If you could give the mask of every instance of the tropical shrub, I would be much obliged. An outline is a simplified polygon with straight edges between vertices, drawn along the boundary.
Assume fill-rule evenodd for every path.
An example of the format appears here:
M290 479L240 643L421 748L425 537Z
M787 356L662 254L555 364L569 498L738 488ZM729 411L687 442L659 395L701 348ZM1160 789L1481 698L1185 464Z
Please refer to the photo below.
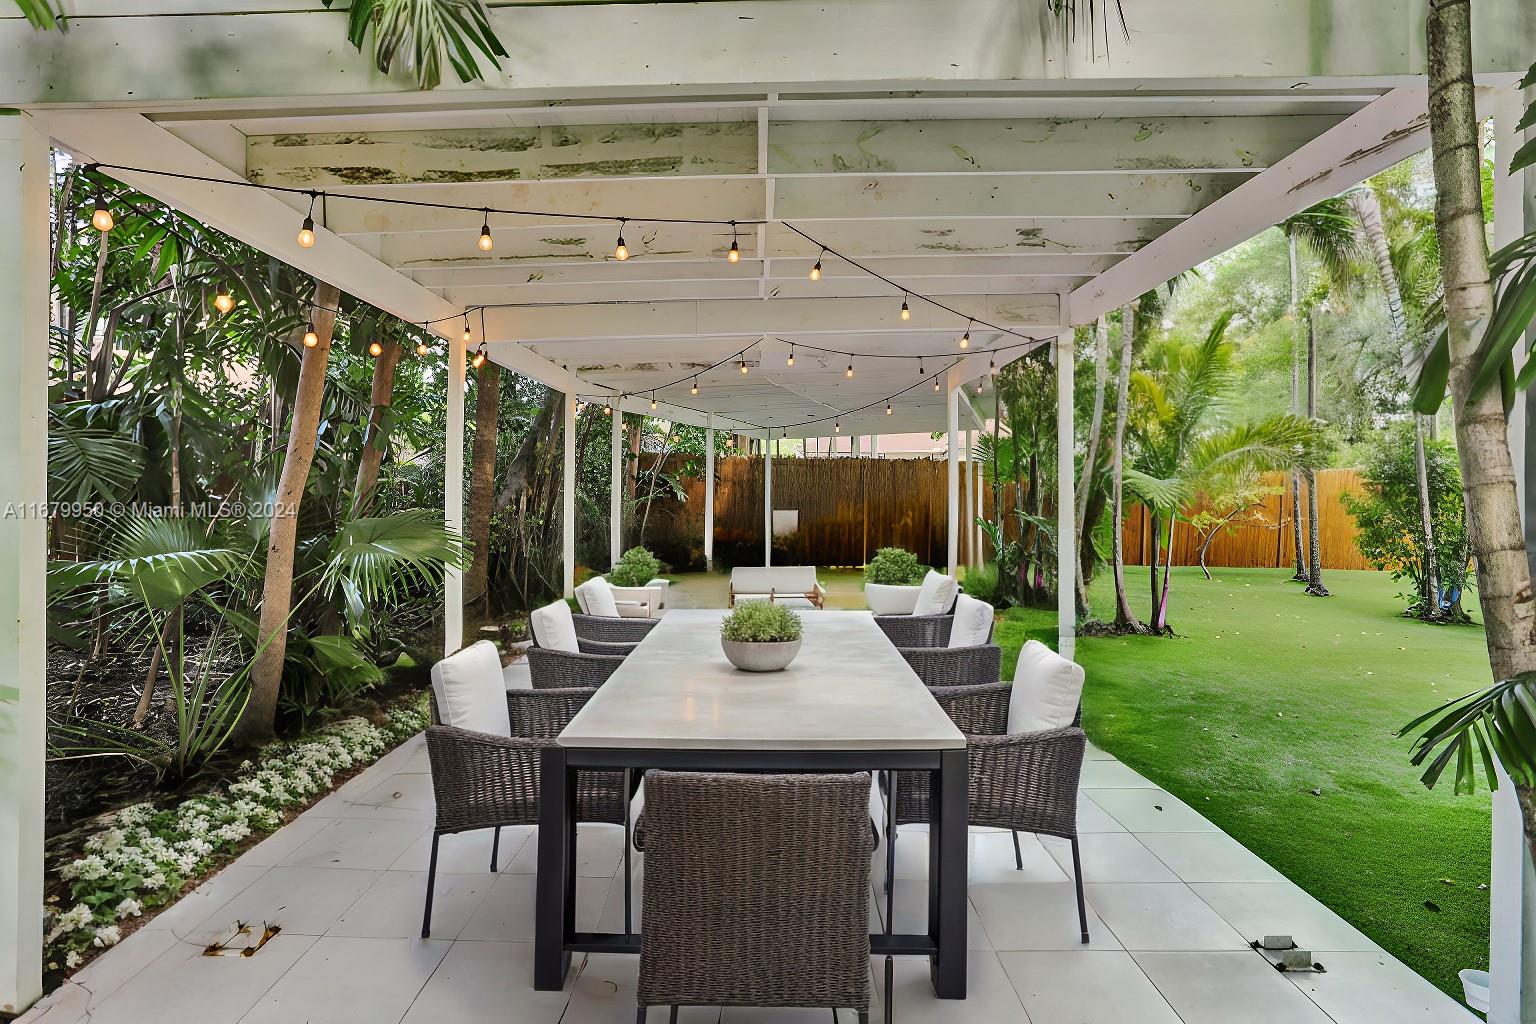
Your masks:
M1420 509L1414 436L1411 425L1404 423L1378 435L1369 445L1361 473L1366 487L1364 496L1343 495L1341 501L1357 523L1356 544L1362 555L1376 568L1390 572L1396 580L1408 582L1410 591L1399 596L1407 602L1406 614L1424 618L1469 621L1460 606L1459 595L1470 583L1467 528L1457 453L1449 441L1425 440L1425 455L1435 553L1436 576L1442 589L1441 603L1450 607L1438 609L1427 594L1427 554Z
M926 567L921 564L914 553L899 547L885 547L878 550L865 567L865 578L868 583L898 586L920 584L926 572Z
M643 587L658 576L662 565L652 552L642 546L636 546L622 553L618 563L607 573L607 578L611 585L622 587Z
M802 634L802 622L799 615L784 606L768 601L752 600L740 602L721 622L721 635L723 639L734 642L757 643L789 642L800 639Z
M999 592L1000 580L997 566L992 564L967 569L963 581L963 589L966 594L976 599L997 605L1002 596Z

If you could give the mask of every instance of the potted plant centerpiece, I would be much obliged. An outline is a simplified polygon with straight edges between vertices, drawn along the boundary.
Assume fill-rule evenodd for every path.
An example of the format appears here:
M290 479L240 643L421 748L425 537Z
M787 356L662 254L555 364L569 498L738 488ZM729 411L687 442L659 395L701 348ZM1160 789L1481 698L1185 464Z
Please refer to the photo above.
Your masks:
M751 672L769 672L783 670L791 663L801 646L802 624L800 617L788 608L769 601L749 600L739 602L721 622L721 646L728 660L738 669Z
M865 594L868 608L877 615L894 614L912 614L917 602L920 586L927 569L918 560L914 553L899 547L880 548L865 568Z

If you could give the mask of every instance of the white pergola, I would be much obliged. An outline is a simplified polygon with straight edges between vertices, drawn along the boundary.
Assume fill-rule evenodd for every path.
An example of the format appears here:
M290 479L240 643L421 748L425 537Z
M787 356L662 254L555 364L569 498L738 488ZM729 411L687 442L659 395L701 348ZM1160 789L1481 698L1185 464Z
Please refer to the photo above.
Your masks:
M1193 5L1176 0L1125 0L1131 38L1067 43L1043 30L1042 4L1012 0L802 1L498 6L492 24L513 55L490 81L420 93L377 72L344 42L344 16L312 0L72 0L70 33L35 34L17 17L0 17L0 103L21 108L0 124L0 308L8 367L0 400L0 476L15 504L46 501L48 147L50 143L205 222L412 323L433 322L448 351L447 523L461 525L466 348L457 316L473 308L472 335L494 361L564 393L565 588L572 586L577 398L763 439L945 430L949 439L949 565L958 562L962 436L991 415L988 370L1045 344L1059 367L1061 650L1073 652L1072 330L1325 197L1336 194L1427 146L1423 0L1328 5L1302 0ZM24 1007L39 994L45 519L0 520L0 1011ZM1520 0L1481 0L1477 7L1477 68L1504 162L1517 144L1515 83L1536 50L1536 11ZM1510 798L1495 811L1495 1022L1520 1020L1520 820ZM1504 240L1536 227L1531 177L1500 176L1496 232ZM307 190L323 192L315 247L295 242ZM476 248L483 206L601 219L492 215L493 251ZM618 555L620 416L614 416L613 556ZM460 581L447 584L447 637L460 635ZM771 555L771 468L765 468L764 560ZM467 206L461 212L376 202L384 198ZM847 259L826 255L820 281L807 278L824 245ZM613 259L619 217L632 257ZM667 217L741 224L666 224ZM1523 460L1523 417L1513 436ZM734 237L742 259L724 259Z

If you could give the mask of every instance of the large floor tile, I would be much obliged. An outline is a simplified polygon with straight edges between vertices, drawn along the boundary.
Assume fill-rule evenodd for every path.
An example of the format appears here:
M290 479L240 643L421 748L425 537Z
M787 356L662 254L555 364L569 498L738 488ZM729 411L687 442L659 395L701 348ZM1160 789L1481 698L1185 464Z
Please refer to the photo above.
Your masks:
M1090 884L1086 887L1089 901L1123 946L1129 950L1209 951L1247 949L1246 939L1183 883Z
M1138 964L1186 1024L1332 1024L1327 1016L1289 981L1253 951L1217 953L1146 952L1134 954Z
M213 910L194 926L176 933L192 942L205 943L228 934L236 922L245 922L259 927L264 924L278 924L285 934L317 936L324 934L347 909L373 884L380 872L337 868L323 868L280 865L269 869L256 881L222 906Z
M1081 792L1079 792L1077 800L1077 826L1079 834L1124 832L1128 830L1111 815Z
M586 877L610 877L618 870L622 857L624 843L622 826L592 823L577 825L577 874ZM537 872L537 837L535 829L535 835L521 847L506 870L510 873L531 874Z
M439 837L438 873L475 874L489 874L493 841L493 829L484 829ZM498 871L510 871L523 847L536 833L536 826L504 826L497 851ZM390 866L390 870L425 871L429 868L432 834L429 828Z
M202 883L144 925L143 930L168 931L179 934L197 925L214 910L224 905L257 881L268 869L265 865L246 862L242 857Z
M178 943L94 1008L90 1018L92 1024L145 1024L149 1022L195 1022L199 1024L235 1024L289 970L305 955L316 939L311 936L279 934L251 957L204 957L200 943Z
M1082 769L1080 784L1083 789L1116 788L1157 788L1154 784L1133 769L1119 761L1111 760L1085 760Z
M1030 833L1020 833L1017 859L1012 834L1006 831L973 831L968 836L967 852L970 883L1005 882L1039 882L1058 881L1066 877L1036 836ZM901 829L896 844L896 875L897 879L920 880L928 878L929 833ZM884 881L885 851L883 845L876 851L873 877L878 881Z
M534 922L536 898L536 877L528 874L500 874L493 881L490 892L481 902L460 934L460 939L505 942L531 942L534 938ZM591 931L595 929L614 878L604 878L578 878L576 902L576 930Z
M307 813L322 817L353 818L377 818L414 821L430 824L433 819L435 806L429 774L399 772L386 777L358 776L315 804Z
M1033 1024L1180 1024L1178 1017L1128 953L1116 951L1051 951L1006 952L999 956Z
M403 1024L440 1024L444 1022L504 1022L508 1024L557 1024L567 1004L569 991L544 992L532 989L533 947L531 943L462 941L454 943L407 1011Z
M22 1020L27 1022L47 1020L48 1024L63 1024L86 1017L107 998L127 984L145 968L181 942L169 930L150 930L141 928L73 974L66 983L33 1008Z
M305 813L285 825L239 857L240 864L273 866L281 862L295 850L328 826L334 819Z
M312 1024L392 1024L401 1020L450 947L447 941L411 939L381 939L329 936L321 938L265 995L242 1020L242 1024L291 1024L297 1020Z
M897 879L894 896L894 931L898 933L926 933L928 929L928 885L926 881ZM990 950L992 945L975 907L967 903L967 935L968 947L973 950ZM882 886L876 883L870 916L872 931L882 929L886 900Z
M896 957L893 962L893 1019L901 1024L1029 1024L1030 1020L996 953L972 950L967 960L967 998L964 1002L935 999L928 962L921 957ZM871 1015L876 1020L883 1012L884 958L872 958L876 1004Z
M1085 750L1085 760L1115 760L1114 756L1091 742L1087 742Z
M389 867L423 834L427 826L416 822L349 818L339 818L284 858L281 864L295 866L383 870Z
M1252 883L1196 883L1192 889L1220 915L1251 940L1274 934L1291 934L1299 946L1317 951L1376 951L1379 947L1351 925L1293 883L1283 881Z
M636 995L639 957L622 954L588 954L583 962L574 966L569 1003L560 1024L635 1024L637 1008ZM723 1011L718 1007L691 1006L679 1008L678 1024L717 1024ZM648 1019L656 1024L664 1024L668 1019L667 1009L653 1008ZM822 1017L816 1024L826 1024L827 1012L822 1010Z
M1090 897L1087 908L1090 943L1085 946L1081 941L1075 890L1070 880L1052 883L993 884L971 885L971 901L994 948L999 951L1046 949L1122 949L1120 943L1096 913Z
M1479 1018L1400 962L1383 953L1343 952L1324 956L1325 973L1288 973L1284 976L1305 993L1336 1021L1346 1024L1479 1024Z
M1236 840L1221 832L1199 833L1139 833L1138 839L1185 882L1211 882L1280 881L1285 877Z
M406 938L420 936L427 876L425 872L386 871L328 930L327 935L381 938ZM431 938L449 940L456 938L491 890L495 876L485 873L477 875L439 873L434 892Z
M1128 788L1112 789L1084 789L1083 793L1096 804L1111 815L1125 830L1135 833L1146 832L1218 832L1215 826L1181 800L1159 789Z
M1180 879L1131 833L1101 833L1079 835L1079 849L1085 881L1105 883L1149 882L1172 882ZM1069 841L1051 837L1042 837L1040 842L1070 878L1073 871L1072 851Z

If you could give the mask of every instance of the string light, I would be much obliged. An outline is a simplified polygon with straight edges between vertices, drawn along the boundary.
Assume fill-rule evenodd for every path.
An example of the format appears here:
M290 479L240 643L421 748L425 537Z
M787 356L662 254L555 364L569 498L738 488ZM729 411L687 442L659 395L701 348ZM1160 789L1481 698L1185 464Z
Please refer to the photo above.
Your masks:
M314 228L313 212L318 193L311 192L309 208L297 236L297 243L305 249L315 246L316 239Z
M487 360L487 355L483 341L470 361L471 365L477 370L484 366Z
M103 190L98 186L96 190L94 209L91 220L92 226L100 232L105 233L111 231L115 225L115 219L107 204Z
M696 396L699 394L699 389L697 377L695 377L690 390L690 394Z
M921 357L919 357L919 373L920 377L926 376L926 372Z
M613 411L610 404L605 404L604 409L604 414L607 416L611 416Z
M989 357L989 374L994 377L999 373L998 368L995 361L995 357Z
M840 419L835 422L835 432L840 433L841 429L840 423Z
M368 352L370 356L377 357L381 355L383 351L382 345L376 339L368 345Z
M793 367L795 362L794 355L794 346L791 344L788 357L786 363L787 367Z
M939 392L940 390L941 378L936 375L933 381L933 392Z
M319 341L313 322L309 322L306 326L306 330L302 340L305 347L310 348L318 347Z
M747 375L749 371L748 365L744 357L739 364L739 370L742 375Z
M221 282L218 288L213 304L216 310L222 314L227 314L233 309L235 302L227 286Z
M738 234L736 222L732 220L731 225L733 235L732 240L727 256L727 261L733 264L739 262L740 258L740 251L738 241Z
M810 271L808 276L811 281L819 281L822 276L822 260L827 250L823 247L822 252Z
M851 358L850 361L845 371L845 378L852 379L854 375L854 370Z
M900 316L903 321L909 321L911 317L911 311L908 302L904 296L900 311Z
M657 408L657 402L653 393L651 397L650 404L650 409L654 412Z
M488 222L489 218L489 209L484 210L484 219L478 241L478 247L481 251L490 252L493 248L493 242L490 231Z
M619 227L617 240L614 252L614 258L619 261L626 261L629 257L629 251L625 242L623 232L626 218L619 218L618 223Z
M464 324L462 334L462 340L466 345L472 341L472 333L470 325L468 313L464 313Z
M959 347L962 349L967 349L970 344L970 321L965 332L962 336L959 342Z
M889 416L893 415L893 409L891 404L889 400L886 406L885 413L888 417Z
M418 356L424 357L430 353L430 347L425 340L421 340L417 344L415 349Z

